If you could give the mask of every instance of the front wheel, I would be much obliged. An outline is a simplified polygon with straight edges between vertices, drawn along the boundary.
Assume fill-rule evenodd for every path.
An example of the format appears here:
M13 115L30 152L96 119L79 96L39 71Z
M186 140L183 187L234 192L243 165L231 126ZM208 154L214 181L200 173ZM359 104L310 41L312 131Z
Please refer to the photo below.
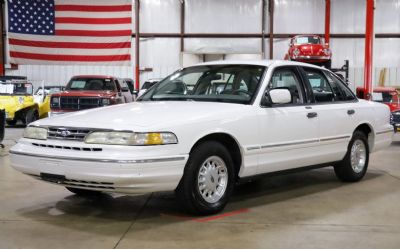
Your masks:
M343 160L338 164L334 166L335 173L338 178L342 181L347 182L354 182L358 181L362 179L366 173L368 167L369 159L369 149L368 142L367 138L365 134L359 131L355 131L351 140L349 144L347 152Z
M231 157L227 149L220 143L212 141L208 141L201 144L192 151L184 171L184 174L176 191L178 197L188 212L195 214L206 215L217 213L223 209L227 203L234 187L235 178L234 165Z

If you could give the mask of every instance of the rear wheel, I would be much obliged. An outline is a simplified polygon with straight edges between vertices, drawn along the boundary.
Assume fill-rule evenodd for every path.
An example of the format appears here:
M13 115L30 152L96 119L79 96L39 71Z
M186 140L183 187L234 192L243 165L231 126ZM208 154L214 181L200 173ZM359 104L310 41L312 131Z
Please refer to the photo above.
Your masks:
M331 65L332 61L330 60L329 60L325 62L321 65L328 69L331 69Z
M17 119L12 119L14 120L8 120L6 121L7 125L12 126L16 125L17 121Z
M368 167L369 159L369 148L367 138L365 134L360 131L355 131L351 140L348 147L348 150L343 160L338 164L334 168L336 175L341 181L348 182L354 182L358 181L362 179L366 173Z
M225 207L233 190L235 180L234 165L231 157L227 149L220 143L213 141L208 141L201 144L194 149L190 155L189 159L185 168L184 174L176 191L178 197L188 212L195 214L205 215L217 213Z
M100 192L92 190L80 189L76 188L66 187L66 189L75 194L79 196L92 196L100 194Z

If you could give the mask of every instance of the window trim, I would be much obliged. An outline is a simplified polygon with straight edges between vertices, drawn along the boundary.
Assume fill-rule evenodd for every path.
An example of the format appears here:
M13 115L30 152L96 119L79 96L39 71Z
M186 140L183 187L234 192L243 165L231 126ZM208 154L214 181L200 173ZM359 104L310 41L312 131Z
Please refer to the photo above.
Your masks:
M328 74L332 74L332 75L335 79L339 81L340 84L349 90L349 91L352 95L354 99L352 100L336 100L336 102L354 102L354 101L358 102L358 98L357 97L354 93L348 86L348 85L343 82L336 74L330 71L326 70L322 70L327 78L328 78L332 77ZM346 94L339 86L339 89L342 93L345 97L346 95Z
M351 103L358 102L358 98L356 96L354 100L338 100L337 96L333 90L332 86L328 79L327 78L327 72L332 72L328 70L321 68L317 68L306 66L299 66L300 70L302 73L305 81L307 85L306 89L307 88L311 96L311 101L310 105L321 105L332 104ZM334 95L334 101L326 102L316 102L314 94L312 90L311 84L307 78L305 68L307 68L313 70L320 71L325 78ZM340 78L335 76L336 78L340 80L340 82L346 86L354 96L355 96L353 92L347 85L343 83L344 82L339 79ZM342 92L341 88L340 91ZM334 74L333 71L332 74Z
M268 108L287 107L292 107L305 106L309 104L310 104L310 99L308 94L306 90L305 83L301 73L299 70L298 66L294 65L281 65L283 66L278 66L272 69L271 76L269 77L264 89L262 92L262 95L260 100L259 105L262 108ZM271 106L266 106L262 105L263 98L265 93L268 89L268 87L275 72L279 70L285 70L283 69L288 69L292 71L294 73L298 80L300 89L302 91L303 97L303 103L295 104L291 103L287 104L275 104Z

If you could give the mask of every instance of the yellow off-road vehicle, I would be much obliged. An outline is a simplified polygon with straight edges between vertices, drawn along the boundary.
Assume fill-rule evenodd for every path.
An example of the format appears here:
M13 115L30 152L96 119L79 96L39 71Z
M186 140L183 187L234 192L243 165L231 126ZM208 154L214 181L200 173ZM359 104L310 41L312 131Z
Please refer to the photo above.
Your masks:
M20 119L24 125L26 125L42 117L47 117L48 108L43 108L45 103L36 103L33 94L33 85L25 80L12 80L10 81L0 82L0 109L5 109L6 113L6 123L9 125L15 125Z

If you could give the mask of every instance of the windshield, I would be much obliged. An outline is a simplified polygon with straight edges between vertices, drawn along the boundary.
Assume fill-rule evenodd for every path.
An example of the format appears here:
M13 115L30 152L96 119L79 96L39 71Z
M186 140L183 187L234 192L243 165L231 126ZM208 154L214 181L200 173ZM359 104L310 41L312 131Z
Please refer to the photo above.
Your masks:
M294 43L297 44L321 44L320 39L320 37L316 36L306 36L304 37L298 37L296 38Z
M105 91L109 90L110 91L114 91L115 89L115 85L112 79L94 78L73 78L68 84L66 87L66 90L79 90L83 91L84 90L90 90Z
M388 103L397 103L398 101L398 97L396 92L373 92L372 95L372 99L377 102Z
M55 93L60 92L62 91L62 87L56 87L58 86L52 87L46 87L45 85L44 90L45 88L45 94L51 94ZM35 95L42 95L43 93L42 87L40 87L36 90Z
M33 91L33 87L32 84L28 83L0 83L0 95L32 95Z
M156 86L152 88L140 98L141 101L174 100L190 100L197 101L224 102L249 104L256 92L261 81L265 68L264 66L246 65L208 65L206 66L199 66L191 67L178 71L160 82Z

